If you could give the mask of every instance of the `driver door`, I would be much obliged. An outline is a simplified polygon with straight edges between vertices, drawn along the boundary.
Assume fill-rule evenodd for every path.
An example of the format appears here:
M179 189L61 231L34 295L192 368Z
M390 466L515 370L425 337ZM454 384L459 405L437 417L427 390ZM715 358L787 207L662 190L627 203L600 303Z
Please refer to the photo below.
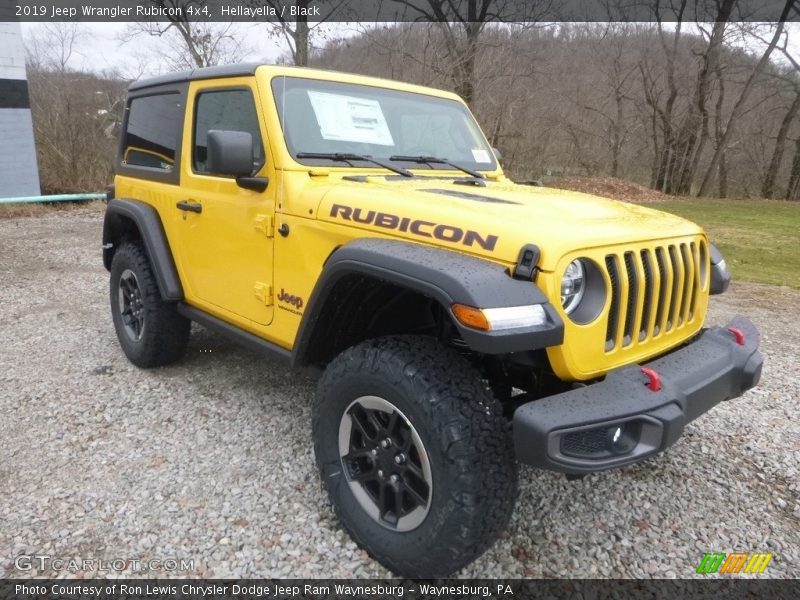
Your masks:
M181 176L181 196L175 208L179 237L175 255L188 303L247 328L248 324L268 325L273 319L272 283L273 273L273 222L275 210L274 185L261 192L239 187L235 178L210 174L207 168L207 137L210 130L244 131L252 135L254 149L254 175L270 178L273 173L267 153L266 132L257 90L252 78L225 79L225 87L213 86L207 81L193 81L189 88L185 128L187 133L183 149L184 158Z

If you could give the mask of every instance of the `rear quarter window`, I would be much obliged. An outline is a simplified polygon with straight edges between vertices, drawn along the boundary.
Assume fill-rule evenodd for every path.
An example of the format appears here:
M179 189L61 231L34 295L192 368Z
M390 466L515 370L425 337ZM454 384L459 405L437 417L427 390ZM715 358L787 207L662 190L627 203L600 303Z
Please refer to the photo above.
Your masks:
M153 169L167 173L171 173L175 167L176 153L179 142L183 112L180 93L165 93L154 95L135 97L130 100L128 108L127 126L123 135L121 163L123 167Z

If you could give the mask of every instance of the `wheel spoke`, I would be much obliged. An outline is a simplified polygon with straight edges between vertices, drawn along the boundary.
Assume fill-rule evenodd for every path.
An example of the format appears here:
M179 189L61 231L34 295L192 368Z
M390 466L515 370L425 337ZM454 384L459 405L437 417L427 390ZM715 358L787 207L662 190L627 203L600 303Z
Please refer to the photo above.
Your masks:
M388 423L385 429L390 435L392 435L398 423L399 417L398 413L395 410L391 415L389 419Z
M352 449L351 446L351 451L343 457L343 460L348 461L354 461L363 458L370 458L371 454L370 449L366 448Z
M405 431L405 438L402 440L401 449L404 453L408 453L412 446L413 440L412 431L409 429Z
M399 484L394 487L394 492L395 514L398 519L403 516L403 490Z
M393 512L390 505L394 504L395 494L388 490L388 484L380 485L380 497L379 501L380 513L380 519L393 526L396 526L399 518L398 509L395 505Z
M350 480L362 483L378 479L377 475L374 469L365 472L354 474L350 471L349 476Z
M120 280L120 282L123 288L123 293L125 294L126 298L131 299L135 292L136 288L134 281L130 278L127 277Z
M409 461L404 465L408 473L410 473L420 481L425 483L425 478L422 470L416 465Z
M403 482L402 485L403 490L410 495L417 505L423 507L427 506L428 500L419 493L405 482Z
M380 421L377 416L377 411L371 410L366 410L366 415L369 422L376 430L376 436L380 436L381 431L385 430L384 425Z
M382 519L384 519L388 511L387 501L388 499L386 492L386 485L382 483L379 483L379 495L378 499L379 517Z
M375 435L370 435L361 419L357 413L356 408L358 407L353 407L349 414L353 423L356 427L366 439L372 440L376 440L377 431ZM364 411L364 409L359 406L358 408Z

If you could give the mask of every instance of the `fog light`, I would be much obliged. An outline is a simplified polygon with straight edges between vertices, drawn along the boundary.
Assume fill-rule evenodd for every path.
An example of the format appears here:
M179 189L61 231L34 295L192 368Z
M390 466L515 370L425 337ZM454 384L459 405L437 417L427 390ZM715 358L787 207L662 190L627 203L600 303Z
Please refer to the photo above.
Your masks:
M621 455L631 452L637 446L641 433L641 424L638 420L612 426L607 429L607 448L612 454Z

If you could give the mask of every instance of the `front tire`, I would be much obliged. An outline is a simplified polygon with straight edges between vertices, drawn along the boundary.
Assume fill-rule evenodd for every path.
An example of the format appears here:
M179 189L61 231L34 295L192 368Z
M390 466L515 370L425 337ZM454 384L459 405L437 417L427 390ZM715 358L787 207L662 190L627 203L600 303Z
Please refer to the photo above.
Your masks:
M482 382L479 373L460 355L430 338L405 336L369 340L346 351L330 363L319 383L313 407L313 429L318 467L336 514L355 541L383 565L399 575L411 578L445 577L469 564L489 548L509 523L516 497L517 471L508 422L502 417L502 408Z
M110 285L110 298L112 317L119 342L129 361L142 368L149 368L167 365L179 359L184 355L189 339L191 322L177 312L176 305L162 300L146 251L140 242L123 242L112 258Z

